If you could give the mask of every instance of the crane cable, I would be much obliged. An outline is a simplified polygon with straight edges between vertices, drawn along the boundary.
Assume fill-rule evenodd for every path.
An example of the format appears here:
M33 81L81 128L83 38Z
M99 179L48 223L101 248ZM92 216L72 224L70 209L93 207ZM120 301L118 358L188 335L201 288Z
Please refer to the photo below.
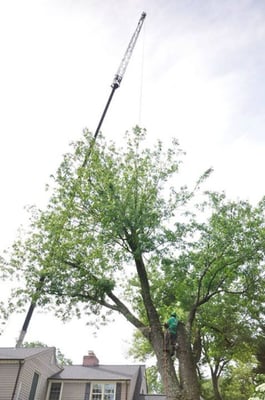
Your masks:
M142 42L142 52L141 56L140 75L140 81L139 98L139 102L138 121L138 125L141 126L142 111L143 97L143 92L144 74L144 68L145 44L145 34L146 30L145 25L143 29Z

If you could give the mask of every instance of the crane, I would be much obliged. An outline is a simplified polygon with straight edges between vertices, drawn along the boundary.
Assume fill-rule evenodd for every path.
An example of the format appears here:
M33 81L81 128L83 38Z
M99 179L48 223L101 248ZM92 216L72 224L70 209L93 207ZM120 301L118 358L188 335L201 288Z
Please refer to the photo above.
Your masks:
M94 134L93 139L85 155L82 167L86 166L91 152L92 147L97 137L101 127L110 104L116 89L120 87L122 80L128 65L131 57L143 24L146 16L146 12L142 12L141 16L139 20L136 28L132 36L128 46L125 52L121 62L112 82L111 87L112 88L105 107L102 114L97 127ZM37 303L37 300L39 296L45 280L45 275L41 274L35 293L34 300L32 300L30 305L25 319L18 339L16 343L16 348L22 347L23 341L26 334L32 316ZM63 229L63 225L61 228Z
M133 50L135 46L143 24L146 16L146 12L142 12L141 16L139 20L136 28L132 36L121 62L112 82L111 87L112 88L108 99L97 127L94 134L93 140L85 156L82 166L85 166L89 157L93 144L97 137L106 114L116 89L120 87L122 80L132 55Z
M95 139L96 138L98 134L112 98L114 93L117 88L119 88L124 75L131 57L134 48L140 32L145 18L147 13L143 12L142 12L141 16L138 22L137 27L131 39L124 55L118 69L116 74L115 75L111 86L112 88L110 95L100 120L94 135Z

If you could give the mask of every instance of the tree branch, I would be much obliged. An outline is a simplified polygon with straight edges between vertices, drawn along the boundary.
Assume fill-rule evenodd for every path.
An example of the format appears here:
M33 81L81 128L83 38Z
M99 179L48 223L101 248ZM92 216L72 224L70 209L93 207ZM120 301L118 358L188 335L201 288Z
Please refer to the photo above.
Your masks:
M116 312L118 312L124 316L127 320L144 334L148 339L148 335L144 333L147 327L140 320L135 317L132 313L118 297L114 294L112 290L108 290L105 294L112 300L114 304L112 304L106 301L105 298L101 298L94 296L89 295L88 293L84 293L72 294L73 297L81 298L96 302L105 307ZM64 263L74 268L80 268L79 264L69 261L64 261ZM89 272L90 276L96 282L100 280L93 274Z

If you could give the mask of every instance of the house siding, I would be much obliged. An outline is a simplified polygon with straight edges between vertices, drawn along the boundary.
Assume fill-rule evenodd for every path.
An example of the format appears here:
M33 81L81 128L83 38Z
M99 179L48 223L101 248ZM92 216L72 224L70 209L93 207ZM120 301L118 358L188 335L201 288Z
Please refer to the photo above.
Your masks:
M85 400L86 389L87 385L88 384L92 385L94 381L78 381L74 382L60 381L63 383L62 387L62 391L60 400ZM128 397L130 387L129 382L122 382L121 385L121 395L120 400L128 400L129 396ZM103 383L108 383L111 381L100 381ZM49 393L48 391L47 398L45 399L49 399ZM54 382L51 379L50 384ZM56 380L57 383L61 380ZM49 389L50 391L50 386L49 384ZM90 392L89 394L89 399L90 397ZM91 390L91 385L90 388Z
M72 382L68 383L64 383L63 388L61 400L84 400L85 396L86 383L77 383Z
M44 400L46 394L47 380L49 376L60 371L60 369L55 362L54 353L55 349L52 348L48 348L43 351L22 360L0 360L0 400L28 400L32 384L34 373L38 373L39 377L34 400ZM12 397L15 386L16 386L16 390L13 397ZM19 378L16 385L17 376ZM19 372L20 366L21 363L21 369Z
M48 350L39 354L33 358L26 359L25 363L22 368L19 381L21 382L21 389L19 395L19 400L28 400L34 374L35 373L39 374L39 379L36 392L35 398L34 400L45 400L47 382L47 378L53 374L59 371L60 369L57 365L53 363L53 349L48 349Z
M128 400L129 387L129 385L130 387L129 382L124 382L123 384L122 382L121 389L121 400Z
M29 349L21 348L0 348L0 400L29 400L30 395L31 400L48 400L49 396L50 386L52 382L58 382L62 384L61 389L60 400L90 400L90 389L95 382L110 383L116 384L115 400L139 400L139 394L146 392L145 371L144 366L112 365L101 365L86 367L82 365L70 366L66 366L62 370L56 363L55 348L33 348ZM34 377L34 388L32 388L33 379Z
M0 365L0 400L4 400L11 399L19 369L19 363L17 362L10 363L6 364L1 362Z

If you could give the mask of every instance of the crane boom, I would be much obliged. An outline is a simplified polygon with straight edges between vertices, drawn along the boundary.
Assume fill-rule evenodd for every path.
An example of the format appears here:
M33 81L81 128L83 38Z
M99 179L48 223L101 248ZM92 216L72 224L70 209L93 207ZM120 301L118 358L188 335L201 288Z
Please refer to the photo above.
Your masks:
M140 32L145 18L147 13L143 12L142 13L138 23L137 27L130 41L117 72L115 75L112 85L113 89L115 87L119 87L120 85L126 70L132 54L134 48Z
M120 85L126 70L132 54L134 48L142 27L146 14L145 12L142 12L141 16L139 20L135 31L131 39L127 48L120 64L117 72L114 77L113 81L111 85L112 89L105 107L98 125L95 132L94 136L94 140L97 137L104 119L110 104L115 91Z
M102 124L111 101L115 91L120 85L124 75L132 54L134 48L142 26L147 13L143 12L140 18L136 29L130 41L126 51L124 55L118 70L111 85L112 89L105 107L96 130L94 134L94 139L85 155L85 157L82 166L83 168L87 163L88 159L90 155L92 146L96 139ZM35 294L35 300L32 300L21 330L19 337L16 343L17 348L22 346L24 338L27 332L28 327L33 313L36 306L37 299L40 294L42 288L45 280L45 276L41 275Z

